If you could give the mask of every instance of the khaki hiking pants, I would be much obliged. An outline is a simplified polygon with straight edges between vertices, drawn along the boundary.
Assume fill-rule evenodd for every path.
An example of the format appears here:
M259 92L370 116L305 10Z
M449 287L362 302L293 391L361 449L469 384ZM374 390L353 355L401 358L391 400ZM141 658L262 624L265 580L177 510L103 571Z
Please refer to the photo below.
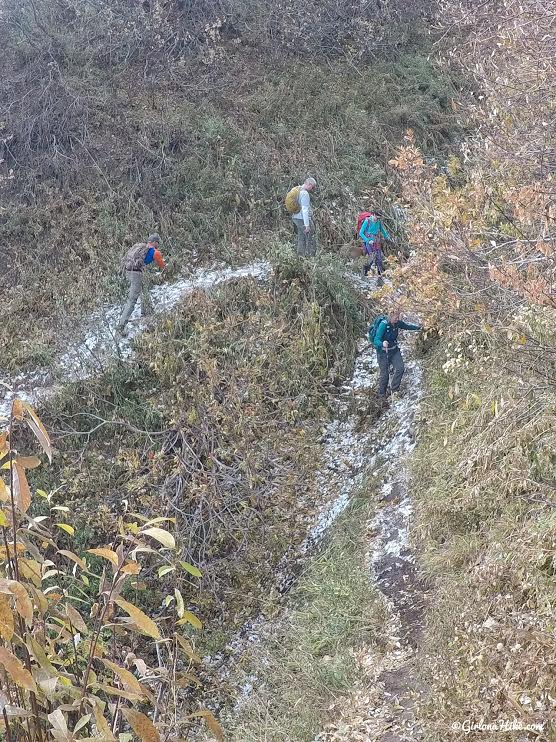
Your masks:
M311 219L309 233L305 232L304 224L302 219L292 219L297 231L297 252L298 256L311 257L316 254L316 240L314 224Z
M141 295L141 316L147 316L153 313L153 307L149 291L149 283L148 278L143 271L125 271L126 277L129 284L129 290L128 299L120 317L117 328L120 332L124 329L134 309L138 299Z

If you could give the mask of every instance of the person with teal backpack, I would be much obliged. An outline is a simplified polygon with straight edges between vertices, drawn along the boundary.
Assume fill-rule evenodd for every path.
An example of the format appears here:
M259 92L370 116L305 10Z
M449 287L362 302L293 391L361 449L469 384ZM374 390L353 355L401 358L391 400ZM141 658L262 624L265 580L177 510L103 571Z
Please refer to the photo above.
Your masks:
M399 389L405 368L401 352L397 343L399 330L419 331L423 327L404 322L399 308L393 308L387 316L381 315L377 316L369 330L369 341L375 346L380 373L379 382L379 396L385 400L390 380L390 367L394 368L391 383L391 392L396 393Z
M383 270L383 258L381 242L382 238L390 241L391 237L385 228L376 212L363 212L359 215L358 222L358 233L363 245L364 252L370 259L364 270L365 276L375 264L380 277Z

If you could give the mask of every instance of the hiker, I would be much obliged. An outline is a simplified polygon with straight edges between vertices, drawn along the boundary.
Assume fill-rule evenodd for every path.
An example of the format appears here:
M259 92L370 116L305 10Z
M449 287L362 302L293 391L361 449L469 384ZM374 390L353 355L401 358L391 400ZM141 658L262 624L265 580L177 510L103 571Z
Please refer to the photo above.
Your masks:
M364 213L359 216L360 229L359 227L359 236L363 243L363 249L366 255L370 258L369 263L364 266L364 275L366 276L374 265L376 265L378 275L381 276L383 269L383 257L381 245L381 241L382 237L387 240L392 239L380 220L379 215L375 212Z
M297 254L300 256L310 257L316 255L316 243L314 225L312 218L311 202L310 195L315 189L317 184L314 178L308 177L302 185L294 187L288 193L285 200L285 205L286 209L291 216L297 231Z
M162 271L165 267L165 263L159 248L160 239L158 233L154 233L149 236L147 243L136 243L128 251L123 262L123 266L129 285L129 291L128 300L123 310L117 325L117 333L123 335L138 298L141 294L141 316L147 316L153 313L153 308L144 274L144 267L154 261Z
M390 366L394 371L391 383L391 392L396 393L399 389L405 368L402 356L397 342L399 330L419 331L423 328L419 325L410 324L403 321L401 312L398 308L394 308L385 316L377 317L369 331L369 339L376 349L380 373L379 384L379 396L385 400L390 379Z

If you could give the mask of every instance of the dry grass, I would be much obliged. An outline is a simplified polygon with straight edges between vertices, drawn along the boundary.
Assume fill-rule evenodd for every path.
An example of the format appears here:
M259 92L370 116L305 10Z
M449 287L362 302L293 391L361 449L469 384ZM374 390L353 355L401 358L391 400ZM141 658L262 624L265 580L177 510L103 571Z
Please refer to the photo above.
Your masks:
M554 706L556 648L552 640L554 608L556 601L556 522L553 515L556 498L555 420L556 395L528 361L527 350L515 348L501 335L458 332L454 326L450 341L443 341L429 367L429 397L423 409L426 420L416 461L417 534L423 550L423 567L435 588L434 610L430 610L426 645L423 652L423 674L431 693L430 706L423 711L432 740L460 740L462 732L451 730L452 722L519 720L521 724L545 723L544 733L534 739L552 739L549 722ZM461 340L464 360L457 367L443 366ZM515 733L499 731L496 740L515 739ZM465 738L484 739L484 733L476 731Z
M372 515L375 505L374 497L365 496L355 500L335 526L323 551L312 559L293 592L285 615L264 639L262 644L248 650L233 681L242 683L242 674L255 676L253 691L241 703L238 714L227 723L231 740L238 742L310 742L327 722L329 707L351 691L362 669L356 659L356 649L363 645L373 645L385 619L383 605L371 583L365 563L365 527Z
M247 279L226 285L210 294L199 292L187 299L177 312L139 340L134 362L119 365L103 377L74 386L43 413L60 451L43 489L64 479L63 496L80 515L81 527L72 548L85 549L93 538L100 542L112 522L125 509L175 517L183 557L203 569L205 576L200 593L183 574L177 578L181 588L205 618L214 617L213 628L229 630L257 609L281 556L300 535L305 516L296 505L303 494L313 498L312 473L318 461L319 431L329 415L330 393L349 373L364 314L360 301L342 277L343 266L330 262L301 263L286 254L275 262L274 277L268 287ZM155 580L147 600L156 605L158 586Z

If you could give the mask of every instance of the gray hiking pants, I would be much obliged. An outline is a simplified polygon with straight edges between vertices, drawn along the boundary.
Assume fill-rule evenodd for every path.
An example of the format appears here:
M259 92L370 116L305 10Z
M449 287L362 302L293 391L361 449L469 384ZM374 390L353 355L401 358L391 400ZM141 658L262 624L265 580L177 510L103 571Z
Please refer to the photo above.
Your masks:
M144 275L143 271L126 271L126 277L129 283L129 290L128 299L120 317L117 328L120 331L124 329L133 311L139 296L141 296L141 313L143 317L152 314L153 310L153 306L150 296L147 276Z
M302 219L292 219L297 231L297 252L298 256L311 257L316 254L316 240L314 226L313 222L310 223L310 231L306 234L304 224Z
M391 391L395 392L399 390L405 368L402 356L398 346L388 351L381 350L377 350L377 356L380 374L379 381L379 394L385 397L390 379L390 368L392 365L393 373L391 384Z

